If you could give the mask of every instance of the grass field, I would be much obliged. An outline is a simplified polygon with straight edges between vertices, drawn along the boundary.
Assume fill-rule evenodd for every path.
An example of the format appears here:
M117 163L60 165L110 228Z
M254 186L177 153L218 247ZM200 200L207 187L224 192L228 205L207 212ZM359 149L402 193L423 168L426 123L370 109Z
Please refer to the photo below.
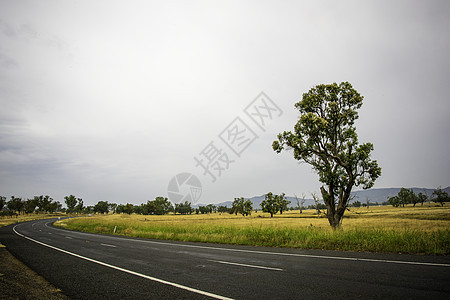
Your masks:
M51 214L40 214L32 213L34 214L22 215L21 215L17 217L0 217L0 227L21 222L32 221L32 220L45 219L65 216L66 215L61 213Z
M312 210L305 210L302 215L297 211L290 211L270 219L270 215L263 213L255 213L248 217L227 214L146 216L138 215L110 215L68 219L57 222L57 226L74 230L97 233L116 234L137 237L162 239L262 246L361 251L446 255L450 255L450 209L446 207L413 207L397 208L383 206L377 207L353 209L346 213L341 230L335 231L331 229L325 216L317 217Z

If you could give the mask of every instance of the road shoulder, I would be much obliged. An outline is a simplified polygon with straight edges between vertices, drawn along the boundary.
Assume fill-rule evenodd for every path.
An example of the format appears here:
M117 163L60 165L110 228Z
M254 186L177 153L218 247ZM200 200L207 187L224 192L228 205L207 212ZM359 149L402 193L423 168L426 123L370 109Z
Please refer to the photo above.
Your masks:
M0 244L0 299L70 299L41 276L29 268L11 254L6 247Z

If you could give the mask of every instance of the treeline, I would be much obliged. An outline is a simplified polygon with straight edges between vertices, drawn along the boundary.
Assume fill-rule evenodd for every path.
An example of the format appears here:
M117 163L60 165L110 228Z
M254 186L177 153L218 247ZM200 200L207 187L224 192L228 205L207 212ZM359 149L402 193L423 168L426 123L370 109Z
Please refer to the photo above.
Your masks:
M413 204L413 206L421 202L422 207L425 202L431 203L431 201L435 202L437 205L438 203L442 206L444 206L445 202L449 202L450 200L448 193L444 191L440 188L435 189L430 197L425 193L419 192L418 194L414 193L413 189L402 188L397 195L392 197L388 197L388 200L382 204L388 205L389 204L395 207L403 207L408 204Z
M170 213L179 214L202 214L217 213L241 214L248 217L254 211L253 204L250 199L245 200L243 197L235 198L231 207L210 204L193 208L190 202L178 203L174 205L165 197L156 197L155 199L139 205L110 203L107 201L98 201L98 203L92 206L85 206L83 200L73 195L65 196L64 199L67 208L63 208L61 203L53 200L49 195L40 195L26 200L13 196L7 201L6 197L0 196L0 216L16 216L21 214L44 213L51 213L60 212L70 214L88 214L95 213L100 214L115 213L151 215L162 215ZM381 205L391 205L395 207L404 206L411 203L414 206L420 202L422 206L426 201L430 204L431 201L438 203L442 206L450 200L448 193L439 188L433 191L431 196L421 192L416 195L412 189L402 188L396 196L390 197ZM326 206L318 201L318 197L313 193L315 204L303 208L303 203L298 207L287 207L291 203L286 198L284 193L277 195L270 192L265 195L265 199L261 203L261 208L263 212L270 213L271 217L279 212L281 215L284 211L298 209L315 209L319 215L321 209L326 209ZM358 207L370 205L368 200L367 204L356 201L348 206Z
M39 196L35 196L30 199L24 200L18 197L12 196L8 202L6 197L0 196L0 216L16 216L20 214L43 213L54 213L63 210L61 203L53 200L50 196L46 195L46 196L43 195Z

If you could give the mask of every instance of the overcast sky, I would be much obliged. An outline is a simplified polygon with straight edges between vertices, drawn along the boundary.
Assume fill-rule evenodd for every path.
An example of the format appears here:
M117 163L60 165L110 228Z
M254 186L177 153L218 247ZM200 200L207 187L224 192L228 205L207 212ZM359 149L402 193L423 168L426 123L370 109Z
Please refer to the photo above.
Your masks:
M0 1L0 195L27 198L45 193L62 202L65 195L73 194L84 199L85 204L91 205L100 200L139 204L159 196L167 196L169 181L179 173L190 173L198 178L202 185L201 203L216 203L242 196L249 197L269 192L301 195L319 191L318 177L307 164L298 164L289 152L277 154L270 147L279 132L292 129L298 118L294 105L304 93L317 84L348 81L365 97L357 127L360 142L372 142L375 147L373 155L383 169L374 187L447 187L450 183L450 104L449 97L450 63L450 1L86 1ZM214 161L224 168L219 175L212 165L209 169L216 178L205 172L194 158L205 162L214 149L221 150ZM263 100L272 110L260 108L263 119L248 113ZM245 134L239 136L227 135L237 129ZM229 147L232 142L239 148L236 153ZM251 119L266 121L262 127Z

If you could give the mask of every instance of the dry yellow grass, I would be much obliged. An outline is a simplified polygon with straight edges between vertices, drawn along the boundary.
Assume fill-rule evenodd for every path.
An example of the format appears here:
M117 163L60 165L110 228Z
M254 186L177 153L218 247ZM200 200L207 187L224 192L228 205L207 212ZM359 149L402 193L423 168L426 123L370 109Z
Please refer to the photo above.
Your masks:
M116 228L115 234L141 237L193 241L271 246L351 250L366 251L378 251L441 254L450 254L450 209L446 207L414 207L396 208L383 206L379 207L352 209L346 213L346 217L343 222L342 231L332 231L324 214L320 216L314 215L314 210L306 210L302 215L297 211L292 211L270 218L269 214L259 212L246 217L227 214L146 216L140 215L110 215L64 220L57 223L58 226L76 230L112 234Z
M20 215L17 217L9 217L3 216L5 217L0 217L0 227L21 222L31 221L34 220L52 218L65 216L65 214L58 213L54 214L37 214L33 213L33 214L24 215Z

